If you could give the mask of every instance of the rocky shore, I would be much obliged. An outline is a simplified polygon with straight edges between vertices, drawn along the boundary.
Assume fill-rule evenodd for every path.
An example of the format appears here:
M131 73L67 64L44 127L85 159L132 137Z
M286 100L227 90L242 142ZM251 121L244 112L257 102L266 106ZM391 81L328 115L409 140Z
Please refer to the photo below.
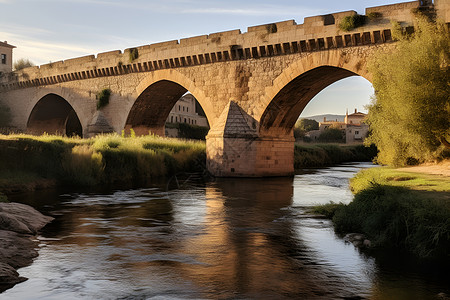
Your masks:
M37 242L30 239L42 228L48 223L52 221L53 217L44 216L33 208L27 205L16 203L0 203L0 293L12 287L16 284L24 281L27 279L18 275L17 269L31 264L33 260L38 254L36 250Z

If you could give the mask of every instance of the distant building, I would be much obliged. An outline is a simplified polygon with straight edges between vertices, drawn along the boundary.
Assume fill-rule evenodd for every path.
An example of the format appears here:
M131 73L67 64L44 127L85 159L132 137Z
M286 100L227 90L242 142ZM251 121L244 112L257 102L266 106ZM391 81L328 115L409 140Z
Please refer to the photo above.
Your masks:
M16 47L7 43L7 41L3 41L5 42L0 42L0 73L7 73L12 71L12 56L13 48L17 48Z
M322 122L319 122L319 129L307 132L305 136L309 137L312 141L316 141L322 132L327 129L332 128L336 128L342 130L345 137L346 143L352 143L363 142L364 138L366 137L369 130L369 126L363 122L367 116L367 115L361 112L358 112L355 108L355 112L351 114L346 113L344 121L342 122L335 120L326 120L326 116Z
M168 117L166 123L172 124L179 123L186 123L191 125L195 125L205 127L209 127L206 117L198 102L192 94L184 94L176 103L170 112ZM178 133L176 128L170 128L170 126L166 126L166 136L173 137L177 137Z

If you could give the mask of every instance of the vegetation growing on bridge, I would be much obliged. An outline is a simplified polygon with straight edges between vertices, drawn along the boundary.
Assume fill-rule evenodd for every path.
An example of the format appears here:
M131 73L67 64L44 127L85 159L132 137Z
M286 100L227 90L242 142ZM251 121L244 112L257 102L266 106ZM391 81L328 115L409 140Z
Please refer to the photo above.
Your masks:
M132 62L138 58L139 57L139 53L137 48L130 48L129 51L129 58L130 62Z
M355 195L354 200L348 205L332 203L314 208L315 212L323 214L332 219L335 226L335 230L339 233L359 232L365 234L375 247L402 249L423 258L441 258L448 259L450 254L450 181L436 175L431 175L403 172L390 168L382 167L369 169L359 173L356 177L351 180L351 187Z
M353 14L355 15L346 16L341 20L339 24L339 28L344 31L350 31L358 27L365 25L366 21L366 16L357 14Z
M98 110L104 107L109 104L109 100L112 92L111 91L109 88L106 88L97 93L96 97L97 101L97 110Z
M376 98L369 108L368 123L371 129L371 133L366 143L374 143L380 151L377 158L377 162L395 166L419 163L450 157L450 101L448 96L450 92L449 69L450 55L450 36L448 28L445 24L431 21L426 17L418 14L415 32L410 36L398 29L393 31L393 36L398 39L396 50L388 53L382 52L375 55L370 64L370 70L373 75L373 83L376 93Z

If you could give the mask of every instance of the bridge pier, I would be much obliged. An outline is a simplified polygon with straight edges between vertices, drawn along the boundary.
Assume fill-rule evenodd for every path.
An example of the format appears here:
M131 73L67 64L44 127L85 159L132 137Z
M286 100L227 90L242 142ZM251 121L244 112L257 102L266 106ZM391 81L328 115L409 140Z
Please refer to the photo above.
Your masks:
M272 138L234 137L208 136L206 141L207 161L208 171L218 177L258 177L281 176L290 176L294 174L294 139Z
M294 138L292 134L283 135L261 136L258 130L258 123L235 103L232 100L227 106L215 124L211 129L206 138L207 166L208 170L215 176L220 177L254 177L277 176L290 176L294 174Z

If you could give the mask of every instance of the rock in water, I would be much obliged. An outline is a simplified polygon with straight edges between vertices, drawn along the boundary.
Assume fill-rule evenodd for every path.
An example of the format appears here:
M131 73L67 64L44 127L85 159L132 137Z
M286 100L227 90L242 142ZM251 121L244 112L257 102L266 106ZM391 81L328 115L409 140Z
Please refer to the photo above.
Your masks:
M45 216L33 208L27 205L18 203L0 203L0 229L5 230L13 231L19 233L35 234L48 223L54 219L51 217Z
M29 238L34 235L54 218L43 215L30 206L18 203L0 203L0 293L3 291L12 287L16 284L25 281L27 278L20 277L16 269L31 264L33 260L38 254L35 248L38 244Z

